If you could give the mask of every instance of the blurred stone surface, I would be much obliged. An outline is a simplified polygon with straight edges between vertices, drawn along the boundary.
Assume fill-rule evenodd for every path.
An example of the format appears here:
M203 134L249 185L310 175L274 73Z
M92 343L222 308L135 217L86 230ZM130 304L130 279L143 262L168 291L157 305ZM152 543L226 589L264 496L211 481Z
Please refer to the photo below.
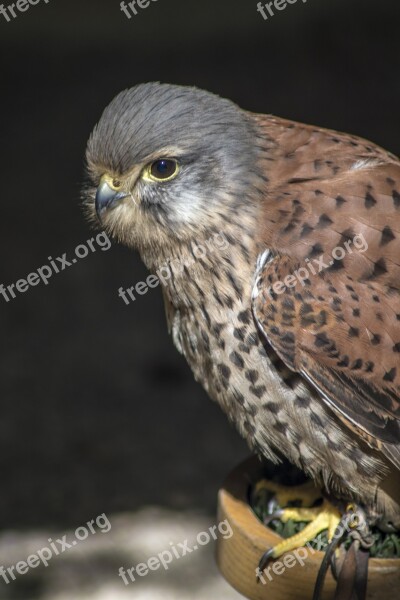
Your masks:
M93 525L95 533L80 541L57 556L54 551L46 567L42 564L23 575L17 574L15 581L6 573L10 581L8 585L0 578L0 597L5 600L32 600L39 597L44 600L123 600L133 598L140 600L204 600L208 599L229 600L238 600L243 597L234 591L218 574L214 559L215 543L208 529L217 524L215 520L198 513L167 510L157 507L148 507L133 513L106 515L111 525L110 530L106 519L99 521L100 527ZM28 532L4 532L0 537L0 566L9 567L46 547L50 549L49 536L59 551L63 546L55 541L65 535L68 545L76 540L75 531L37 531ZM134 582L126 571L166 551L171 552L171 543L179 555L179 559L171 553L173 559L164 570L163 565L141 577L133 570ZM196 544L198 533L208 533L211 542L202 546ZM128 586L118 574L120 567L124 567ZM221 533L215 529L217 535L229 535L229 528L221 528ZM180 543L192 551L185 554ZM202 543L207 540L207 536L200 536ZM77 537L85 537L84 533L80 531ZM164 554L167 563L170 558Z

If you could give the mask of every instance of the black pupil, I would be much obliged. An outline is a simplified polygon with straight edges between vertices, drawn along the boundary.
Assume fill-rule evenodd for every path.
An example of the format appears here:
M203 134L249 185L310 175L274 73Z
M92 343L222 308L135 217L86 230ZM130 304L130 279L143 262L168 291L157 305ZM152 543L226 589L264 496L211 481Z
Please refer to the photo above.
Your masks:
M157 178L164 179L169 177L174 174L176 168L174 160L167 160L163 159L157 161L153 163L151 171L153 175Z

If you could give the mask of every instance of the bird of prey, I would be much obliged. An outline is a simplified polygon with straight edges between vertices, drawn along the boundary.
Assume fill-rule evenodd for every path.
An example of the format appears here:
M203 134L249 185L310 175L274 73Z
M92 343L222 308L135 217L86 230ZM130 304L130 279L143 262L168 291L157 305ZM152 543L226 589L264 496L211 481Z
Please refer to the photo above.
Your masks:
M123 91L112 100L92 132L87 148L87 164L91 183L85 193L87 210L116 239L139 252L144 262L153 273L170 260L193 265L173 272L170 280L162 285L169 328L175 343L212 399L218 402L255 452L278 463L282 454L336 498L362 506L383 529L400 529L400 161L396 156L358 137L266 115L247 112L228 100L198 89L150 82ZM223 234L229 243L218 252L207 252L200 258L194 257L194 244L201 244L214 235Z

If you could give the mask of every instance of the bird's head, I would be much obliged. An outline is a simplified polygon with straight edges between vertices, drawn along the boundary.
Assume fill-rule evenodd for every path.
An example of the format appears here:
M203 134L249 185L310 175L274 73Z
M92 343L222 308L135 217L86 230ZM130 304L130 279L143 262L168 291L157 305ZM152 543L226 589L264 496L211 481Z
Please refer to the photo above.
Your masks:
M170 240L187 240L211 228L221 226L221 219L237 218L238 222L246 216L237 209L243 204L249 210L248 189L256 173L255 136L252 121L248 114L229 101L199 89L155 83L140 84L117 95L104 111L89 140L86 153L90 184L85 193L85 204L91 217L98 219L108 232L127 245L141 249Z

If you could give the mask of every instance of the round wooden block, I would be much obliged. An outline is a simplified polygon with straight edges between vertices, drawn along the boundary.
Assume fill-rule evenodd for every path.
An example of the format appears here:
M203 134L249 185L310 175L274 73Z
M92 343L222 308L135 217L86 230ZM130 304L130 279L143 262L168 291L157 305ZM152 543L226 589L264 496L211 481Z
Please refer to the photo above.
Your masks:
M293 552L287 553L269 565L268 575L263 575L265 583L257 582L256 571L260 558L265 551L283 539L261 523L248 504L248 494L250 485L263 478L262 464L255 456L240 465L230 474L219 493L218 502L218 522L228 519L234 534L226 539L219 537L217 543L217 562L222 575L240 593L250 600L311 600L320 564L324 554L318 551L311 552L307 549L302 549L303 561L298 560ZM367 600L400 600L400 559L370 559L367 595ZM329 569L326 577L322 600L333 600L336 583Z

